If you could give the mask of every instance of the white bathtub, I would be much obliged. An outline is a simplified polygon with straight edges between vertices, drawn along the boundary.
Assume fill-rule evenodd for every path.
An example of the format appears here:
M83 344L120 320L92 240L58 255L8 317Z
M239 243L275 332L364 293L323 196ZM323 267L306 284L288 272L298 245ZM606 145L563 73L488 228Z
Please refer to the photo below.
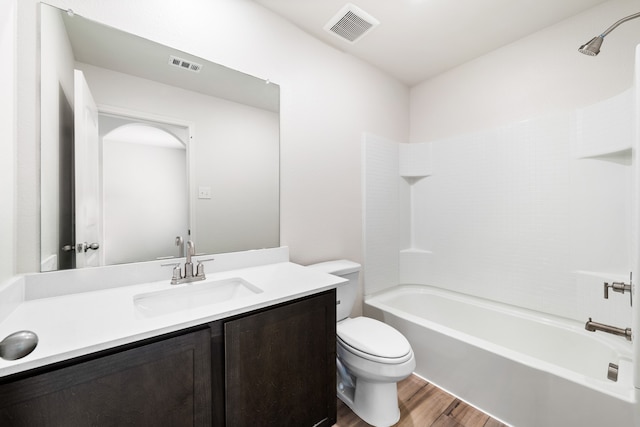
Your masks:
M403 285L365 299L365 315L384 321L402 332L410 342L416 356L416 374L507 424L519 427L577 426L582 427L636 426L640 420L634 420L636 403L635 390L632 384L631 343L622 338L599 332L587 332L582 323L425 286ZM619 365L618 382L606 379L609 362Z

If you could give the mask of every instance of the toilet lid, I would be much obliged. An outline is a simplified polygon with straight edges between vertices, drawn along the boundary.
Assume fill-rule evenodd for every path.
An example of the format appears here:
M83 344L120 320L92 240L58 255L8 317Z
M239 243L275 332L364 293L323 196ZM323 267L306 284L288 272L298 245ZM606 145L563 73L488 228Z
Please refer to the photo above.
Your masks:
M374 319L364 317L348 318L337 324L337 335L347 345L366 354L384 358L397 359L407 356L411 351L411 346L405 337L395 329L388 325Z

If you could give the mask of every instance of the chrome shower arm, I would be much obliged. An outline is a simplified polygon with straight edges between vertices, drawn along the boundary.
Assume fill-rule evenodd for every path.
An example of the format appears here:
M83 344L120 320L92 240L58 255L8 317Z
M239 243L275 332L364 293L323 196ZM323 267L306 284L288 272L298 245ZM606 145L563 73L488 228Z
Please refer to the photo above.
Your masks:
M603 38L620 25L625 22L636 18L640 17L640 12L633 14L623 18L614 23L601 34L600 37L604 37Z

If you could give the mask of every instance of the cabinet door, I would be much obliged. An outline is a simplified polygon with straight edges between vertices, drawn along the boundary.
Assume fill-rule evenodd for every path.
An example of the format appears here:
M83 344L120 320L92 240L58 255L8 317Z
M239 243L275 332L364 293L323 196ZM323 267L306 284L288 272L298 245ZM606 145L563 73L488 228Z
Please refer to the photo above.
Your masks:
M331 426L336 422L335 323L335 290L225 323L226 407L226 426L289 426L294 427Z
M210 335L208 330L200 330L105 356L8 383L0 384L0 426L65 426L211 426L210 351Z

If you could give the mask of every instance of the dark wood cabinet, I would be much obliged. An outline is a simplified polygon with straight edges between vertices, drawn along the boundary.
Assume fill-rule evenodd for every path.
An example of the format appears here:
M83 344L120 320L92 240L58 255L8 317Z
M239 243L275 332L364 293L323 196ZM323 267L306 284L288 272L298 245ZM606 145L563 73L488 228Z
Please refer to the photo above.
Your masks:
M65 426L211 426L210 335L207 329L188 333L75 364L0 385L0 426Z
M295 427L332 426L336 421L335 373L335 289L312 296L161 337L0 379L0 426L65 426L263 426Z
M225 349L226 423L227 427L282 426L332 426L336 421L335 327L335 293L331 292L276 308L224 322Z

